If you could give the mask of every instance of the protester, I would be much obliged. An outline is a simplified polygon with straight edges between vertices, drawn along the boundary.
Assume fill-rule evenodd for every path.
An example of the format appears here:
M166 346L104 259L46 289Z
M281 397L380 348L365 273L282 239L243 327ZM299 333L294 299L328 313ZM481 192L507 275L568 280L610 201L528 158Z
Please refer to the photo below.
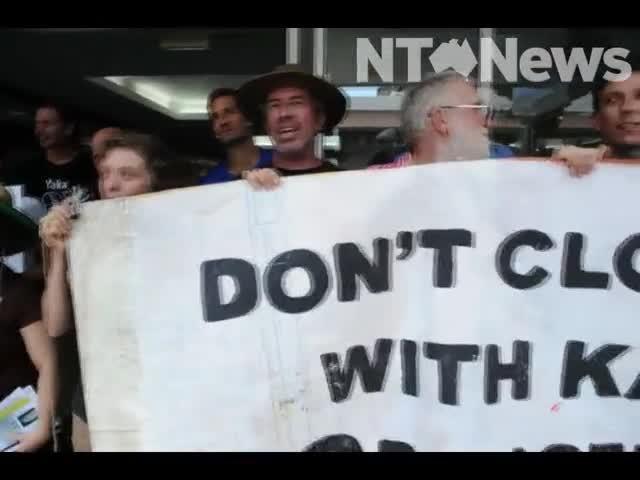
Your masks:
M401 119L403 134L410 148L408 152L396 158L393 162L381 165L372 165L370 169L385 169L447 161L489 159L496 152L495 147L492 152L489 136L489 122L493 113L491 106L482 102L476 85L473 81L454 71L445 71L432 76L407 93L404 98L401 110ZM602 157L603 150L585 149L574 147L563 147L554 153L554 159L566 162L571 173L579 176L588 172L590 162Z
M11 183L25 185L25 195L38 198L49 208L68 196L75 187L84 189L91 198L95 197L96 189L96 172L90 157L90 153L79 146L75 140L75 124L70 114L60 106L53 103L45 103L37 109L35 121L35 135L43 152L31 162L25 162L6 180Z
M611 149L611 154L618 158L640 158L637 154L640 146L640 66L624 81L609 81L602 79L595 84L593 91L594 124L602 137L602 141Z
M583 170L589 172L605 157L630 160L640 162L640 58L628 59L632 67L630 75L627 79L620 81L607 80L603 77L599 77L592 90L593 108L593 125L599 131L602 142L597 150L603 154L596 157L590 156L583 158Z
M592 93L594 112L593 118L595 127L600 133L603 144L609 148L609 155L616 158L630 158L637 159L640 163L640 66L637 61L633 61L635 68L627 79L622 81L608 81L603 78L596 82Z
M52 432L54 405L57 388L56 358L53 344L46 331L41 314L40 299L44 286L41 278L15 273L0 260L0 400L4 399L16 389L32 386L37 393L38 399L37 411L38 421L37 426L32 432L16 437L16 443L12 448L19 452L53 451ZM0 186L0 256L11 255L27 250L37 244L37 226L32 219L11 206L11 197L5 189Z
M73 402L73 411L82 421L76 423L85 435L88 429L85 409L81 386L74 317L70 297L70 288L67 278L66 244L72 232L72 219L74 212L68 201L54 207L40 222L40 237L49 250L49 262L46 280L46 288L42 299L45 325L50 336L58 339L65 378L62 386L59 415L65 418L65 424L69 424L70 410ZM99 164L99 193L101 199L112 199L138 195L161 189L162 169L171 162L167 158L167 150L163 145L151 136L133 133L125 133L106 142L104 156ZM60 440L65 450L71 450L70 433L63 429Z
M338 88L322 79L300 71L293 64L278 68L275 72L251 80L240 88L239 97L241 104L262 111L266 131L274 144L273 168L247 171L243 175L255 188L274 188L279 182L279 176L288 176L341 171L338 167L317 157L314 150L314 142L318 133L331 131L342 119L347 109L347 100Z
M253 140L252 123L241 110L238 101L236 90L228 88L220 88L211 92L208 99L208 112L214 136L224 147L226 151L226 156L222 162L207 172L201 180L200 184L207 184L220 183L240 179L242 172L256 168L269 168L272 164L272 151L255 146Z

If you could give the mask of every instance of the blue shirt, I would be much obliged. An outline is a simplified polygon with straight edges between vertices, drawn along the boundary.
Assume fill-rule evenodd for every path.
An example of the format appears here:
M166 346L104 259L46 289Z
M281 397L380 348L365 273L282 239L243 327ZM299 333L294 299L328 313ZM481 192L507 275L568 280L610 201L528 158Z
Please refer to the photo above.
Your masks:
M502 144L492 143L490 145L490 158L496 159L503 158L507 158L516 156L514 151L509 147Z
M225 160L208 171L200 180L201 185L220 183L232 181L240 179L240 176L231 173L228 168L228 162ZM253 168L270 168L272 165L273 151L259 148L259 158L257 163Z

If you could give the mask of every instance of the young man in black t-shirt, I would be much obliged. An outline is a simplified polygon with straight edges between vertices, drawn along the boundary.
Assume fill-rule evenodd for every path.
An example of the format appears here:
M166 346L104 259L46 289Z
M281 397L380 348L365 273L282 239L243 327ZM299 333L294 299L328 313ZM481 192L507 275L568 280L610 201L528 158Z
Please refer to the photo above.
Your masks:
M80 188L86 191L88 199L95 199L97 190L97 173L94 166L90 149L76 145L74 131L75 125L68 113L60 106L48 102L39 107L36 113L34 133L42 152L37 156L19 163L9 171L3 172L4 181L10 184L25 185L25 196L37 198L49 209L61 202L71 194L74 188ZM71 399L74 394L75 384L68 379L74 379L78 369L75 350L74 338L68 336L55 342L56 354L61 376L56 415L58 419L57 438L58 450L63 451L71 450Z
M13 171L6 174L7 183L21 184L25 185L25 195L40 199L48 209L70 195L75 186L86 190L90 198L95 198L97 174L92 161L90 149L78 147L74 141L74 131L75 125L66 112L59 106L47 103L38 108L36 113L34 133L43 152L30 162L24 162Z

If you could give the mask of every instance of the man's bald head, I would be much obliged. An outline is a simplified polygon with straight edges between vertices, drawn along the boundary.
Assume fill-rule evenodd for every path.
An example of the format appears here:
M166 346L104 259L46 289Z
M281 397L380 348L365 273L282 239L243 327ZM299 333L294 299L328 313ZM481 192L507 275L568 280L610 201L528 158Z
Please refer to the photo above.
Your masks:
M105 148L108 141L114 138L121 136L124 132L120 129L115 127L107 127L99 130L94 133L91 140L91 147L94 163L96 166L103 157L105 152Z

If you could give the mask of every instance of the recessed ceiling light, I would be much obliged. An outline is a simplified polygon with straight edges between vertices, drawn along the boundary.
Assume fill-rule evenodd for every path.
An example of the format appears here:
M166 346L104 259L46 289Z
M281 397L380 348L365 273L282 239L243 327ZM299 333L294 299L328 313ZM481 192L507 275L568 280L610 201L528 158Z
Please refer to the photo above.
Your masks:
M196 32L193 31L189 32L174 33L160 42L160 47L165 50L172 51L204 51L209 49L209 32Z

